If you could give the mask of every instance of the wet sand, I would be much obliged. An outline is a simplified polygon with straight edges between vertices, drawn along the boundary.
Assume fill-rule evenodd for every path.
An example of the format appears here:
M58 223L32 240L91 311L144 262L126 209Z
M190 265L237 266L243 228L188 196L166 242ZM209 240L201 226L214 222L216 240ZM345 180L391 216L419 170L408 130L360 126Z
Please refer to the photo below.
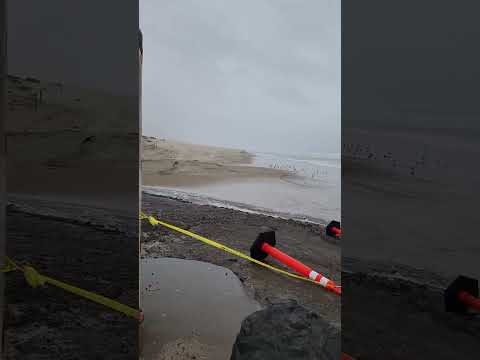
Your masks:
M480 269L478 262L480 247L472 241L470 234L475 234L477 225L475 208L478 196L477 192L472 192L468 183L471 179L466 179L464 187L454 186L446 180L416 178L415 176L401 176L386 169L377 168L362 161L356 161L343 168L342 189L344 197L343 225L351 228L355 233L343 240L346 244L344 256L371 261L399 263L441 275L447 278L454 278L460 274L480 278ZM458 221L462 224L460 229Z
M276 230L278 248L308 264L318 271L341 283L340 268L340 244L334 240L325 239L321 225L306 224L290 220L284 220L267 216L247 213L205 205L197 205L169 198L153 196L143 193L143 208L146 213L157 214L159 218L176 225L217 241L246 253L255 239L262 226L268 226ZM249 295L263 306L288 299L294 299L334 324L340 326L340 300L337 296L325 291L319 286L282 276L194 240L160 227L153 227L144 221L142 225L141 258L169 257L202 261L226 267L239 277ZM281 267L281 265L267 258L267 262Z
M9 100L6 128L7 168L7 199L14 205L9 207L7 217L7 254L20 263L29 262L41 273L114 299L138 309L138 237L139 171L138 98L113 96L94 90L88 90L32 79L9 76L8 80ZM5 292L7 307L5 326L5 348L8 359L138 359L138 322L112 310L49 286L32 289L18 272L6 275L7 282Z
M143 187L144 191L154 195L171 196L195 202L201 202L254 211L264 214L290 219L299 219L322 224L326 224L332 220L340 219L339 199L340 193L338 184L334 186L327 184L317 184L313 186L306 186L292 182L300 178L293 175L279 179L257 178L234 179L215 183L194 186L156 187Z
M469 358L480 351L480 319L479 315L461 316L444 311L443 289L460 274L476 278L480 276L479 258L480 248L474 244L471 235L476 233L476 207L478 203L477 178L470 176L460 177L462 167L475 162L478 157L473 148L468 148L459 143L452 145L440 137L412 132L408 134L366 132L350 139L345 136L343 141L350 142L352 155L342 161L343 227L350 229L348 235L344 236L343 263L344 294L350 294L344 297L342 307L342 322L347 325L342 328L343 349L358 359L452 359Z
M52 217L43 215L41 210L36 215L33 207L29 207L30 215L13 206L9 206L7 216L8 232L7 255L22 263L30 263L41 273L91 291L107 296L134 307L138 307L138 259L131 255L133 243L137 241L136 236L115 228L114 221L96 216L96 221L108 225L104 227L90 223L93 219L78 219L70 213ZM138 333L138 322L112 310L51 286L34 289L27 284L20 272L6 274L5 300L6 304L6 318L4 323L6 359L40 359L44 358L81 359L105 358L114 359L137 359ZM52 201L49 206L54 210L58 208ZM74 214L79 207L74 207Z
M444 360L459 359L469 359L479 353L480 335L480 316L473 314L466 316L445 312L443 293L437 286L445 287L449 279L443 279L437 275L400 265L357 261L351 266L346 266L351 270L343 275L343 293L349 295L342 298L342 322L349 325L342 327L342 350L359 359L379 360L384 359L400 360L409 359L413 360L436 359ZM408 281L402 277L409 277Z
M293 155L258 153L252 154L241 150L189 144L143 136L143 145L142 180L143 190L156 195L166 196L173 191L198 197L211 198L215 203L222 202L237 204L242 208L269 214L274 213L285 218L303 219L318 223L327 223L333 219L340 219L340 163L338 159L334 160L328 158L329 154L303 155Z
M278 246L282 250L312 266L316 270L340 283L340 247L338 241L325 238L322 225L285 219L294 217L297 210L299 219L308 218L308 206L318 210L316 201L325 202L325 198L312 190L309 186L288 183L289 179L304 180L288 170L258 165L253 161L253 155L239 150L177 143L170 141L143 137L144 158L142 173L146 192L142 196L142 209L147 213L157 214L160 219L197 233L249 254L249 248L263 225L276 229ZM221 266L226 269L226 274L233 272L250 298L263 306L292 299L314 311L336 326L340 327L340 298L313 284L285 277L164 228L152 226L144 222L142 226L141 255L144 261L178 259L196 260ZM182 330L181 322L187 321L191 326L197 316L188 316L182 321L175 321L166 334L161 325L150 329L158 340L154 347L161 359L211 358L220 360L229 358L236 333L240 328L240 314L245 317L238 305L233 316L223 313L225 308L200 307L196 302L197 297L202 297L203 292L199 289L198 294L192 294L187 308L183 310L175 301L165 307L176 313L201 312L203 317L212 318L217 317L223 328L235 329L227 341L219 339L207 341L199 335L190 336ZM207 198L199 202L175 199L163 193L179 192ZM190 275L205 288L210 288L208 274L190 270ZM151 337L144 334L145 359L150 359L152 350ZM200 334L210 332L210 323L194 324ZM155 320L163 311L156 307L153 314L144 313L147 319L151 315ZM310 218L317 222L325 222L316 218L324 213L314 210ZM215 302L215 294L211 291L203 302ZM175 296L175 289L167 283L168 297ZM224 203L230 209L210 205L213 198L216 204ZM268 263L281 267L280 263L267 259ZM183 274L178 274L174 282L181 281ZM281 197L282 201L272 202L272 198ZM167 280L159 275L160 283ZM277 217L284 213L284 219ZM148 299L145 293L141 298Z

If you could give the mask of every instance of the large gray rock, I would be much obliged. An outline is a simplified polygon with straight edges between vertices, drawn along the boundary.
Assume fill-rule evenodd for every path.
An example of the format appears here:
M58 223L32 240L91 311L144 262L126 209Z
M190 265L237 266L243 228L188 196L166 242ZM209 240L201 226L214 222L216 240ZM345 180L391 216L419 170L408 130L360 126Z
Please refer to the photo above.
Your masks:
M340 359L341 347L341 337L340 330L330 325L316 314L292 301L291 302L272 305L265 309L256 312L244 319L239 333L233 346L231 360L336 360Z

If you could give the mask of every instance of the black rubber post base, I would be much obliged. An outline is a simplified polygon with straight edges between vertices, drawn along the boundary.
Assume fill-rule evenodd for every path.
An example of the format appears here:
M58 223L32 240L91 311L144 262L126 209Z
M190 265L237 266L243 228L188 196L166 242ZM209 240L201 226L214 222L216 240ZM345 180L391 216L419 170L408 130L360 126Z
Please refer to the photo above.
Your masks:
M265 242L274 247L276 244L275 231L267 228L261 230L263 231L257 236L257 238L252 245L250 249L250 256L257 260L262 261L269 255L261 250L262 246Z
M448 312L452 312L464 314L468 313L468 307L464 304L458 299L458 295L463 291L464 291L475 297L479 297L479 284L478 280L471 278L463 276L459 276L445 291L444 295L445 305L445 310Z
M340 222L338 221L333 220L326 226L325 230L327 235L331 237L337 237L336 232L335 234L332 230L332 228L336 227L335 228L341 229Z

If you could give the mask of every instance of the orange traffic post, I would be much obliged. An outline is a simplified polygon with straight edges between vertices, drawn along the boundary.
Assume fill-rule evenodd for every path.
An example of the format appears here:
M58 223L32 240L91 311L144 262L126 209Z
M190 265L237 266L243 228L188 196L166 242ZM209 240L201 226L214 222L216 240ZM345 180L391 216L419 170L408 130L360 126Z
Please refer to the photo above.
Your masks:
M262 261L269 255L288 267L292 269L301 275L310 279L318 283L326 289L339 295L341 295L341 287L336 285L333 281L327 278L306 265L275 248L276 243L275 234L276 233L272 230L261 232L250 249L251 257L257 260Z
M341 236L342 232L340 222L338 221L331 221L326 227L325 229L326 235L337 238Z
M478 280L460 275L445 291L444 295L446 311L465 314L470 310L480 311L479 286Z
M341 235L341 229L334 227L332 227L331 230L337 237Z
M459 301L463 303L468 307L471 309L475 310L480 311L480 299L476 297L473 296L467 292L464 291L459 293L458 297Z

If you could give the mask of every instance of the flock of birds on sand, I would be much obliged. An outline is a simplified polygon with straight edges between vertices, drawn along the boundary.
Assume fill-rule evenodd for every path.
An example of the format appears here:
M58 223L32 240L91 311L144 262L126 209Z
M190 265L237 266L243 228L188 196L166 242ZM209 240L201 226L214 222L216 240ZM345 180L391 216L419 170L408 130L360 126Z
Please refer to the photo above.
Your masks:
M328 169L323 169L313 165L307 164L303 166L299 164L295 165L287 162L283 162L279 160L275 161L275 162L268 165L269 168L287 171L291 174L317 181L321 180L328 176Z
M344 144L343 147L344 154L353 160L357 160L381 162L383 166L389 167L394 169L405 170L412 176L418 175L418 172L433 167L440 167L442 164L440 160L433 161L433 159L429 159L428 152L426 147L421 150L416 152L416 156L409 161L405 160L401 160L395 157L392 152L389 151L379 154L368 145L354 144Z
M343 144L343 154L353 160L357 160L380 163L383 167L395 169L401 171L406 171L410 176L415 176L427 168L438 167L442 165L440 160L434 161L429 158L426 147L420 151L417 151L415 156L410 160L401 160L393 155L392 151L379 152L374 150L371 146L358 144ZM287 170L290 173L314 180L320 180L328 176L328 169L318 167L307 163L303 167L303 164L293 164L276 159L274 162L267 165L273 169Z

